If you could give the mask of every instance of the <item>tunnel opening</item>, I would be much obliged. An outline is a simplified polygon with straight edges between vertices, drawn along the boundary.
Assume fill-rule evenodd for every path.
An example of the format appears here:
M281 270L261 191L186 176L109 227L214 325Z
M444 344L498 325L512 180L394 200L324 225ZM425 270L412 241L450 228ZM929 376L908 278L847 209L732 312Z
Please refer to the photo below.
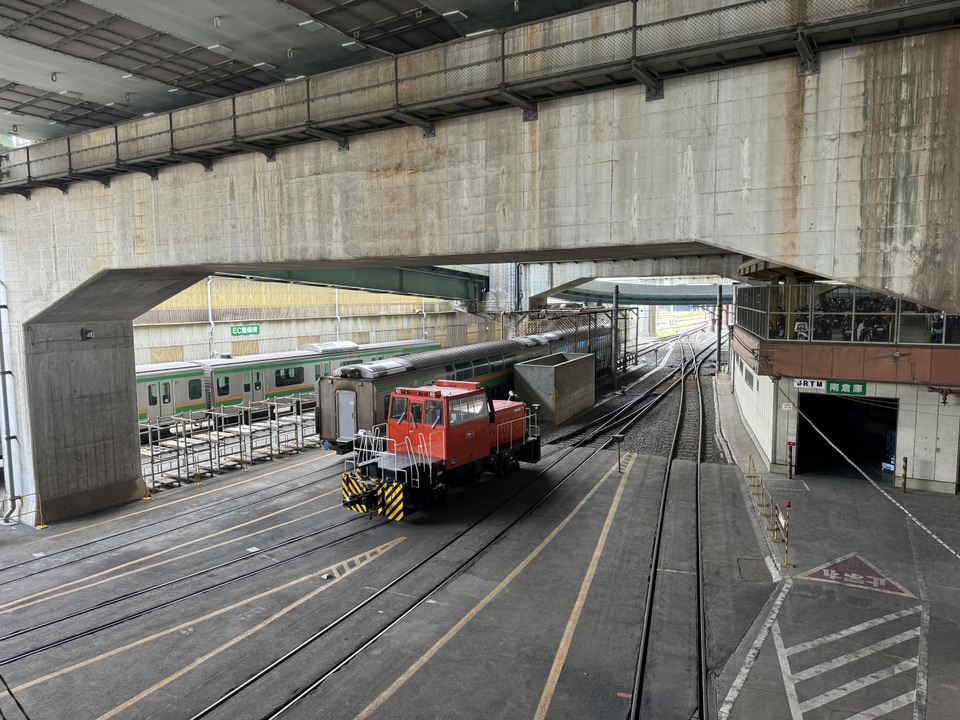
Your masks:
M895 470L896 434L899 401L895 398L855 397L805 393L800 395L798 407L803 414L799 419L797 435L798 448L796 470L797 474L820 474L862 477L827 440L814 427L818 428L838 449L876 481L893 482Z

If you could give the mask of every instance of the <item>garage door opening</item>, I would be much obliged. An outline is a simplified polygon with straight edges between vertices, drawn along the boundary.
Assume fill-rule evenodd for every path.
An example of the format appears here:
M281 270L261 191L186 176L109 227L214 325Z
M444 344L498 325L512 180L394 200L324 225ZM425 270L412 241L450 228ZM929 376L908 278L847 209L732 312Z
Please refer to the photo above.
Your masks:
M885 463L890 463L895 453L898 409L898 400L889 398L851 397L802 393L799 399L799 409L809 420L799 417L797 440L798 445L796 473L842 474L856 473L846 460L812 427L811 422L845 454L874 479L892 481L894 473L881 467Z

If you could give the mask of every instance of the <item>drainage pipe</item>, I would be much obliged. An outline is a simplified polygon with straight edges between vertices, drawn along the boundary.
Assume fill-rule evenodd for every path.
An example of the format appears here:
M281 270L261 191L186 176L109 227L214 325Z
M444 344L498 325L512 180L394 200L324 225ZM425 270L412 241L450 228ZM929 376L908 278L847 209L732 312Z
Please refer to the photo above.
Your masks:
M335 288L335 303L336 325L336 340L339 341L341 336L340 335L341 318L340 314L338 292L338 288Z
M3 471L7 497L10 502L10 506L0 519L3 524L14 524L18 521L10 521L16 511L17 505L15 486L15 465L12 450L12 440L15 436L10 429L10 419L6 359L6 346L4 340L4 334L9 330L9 311L6 302L6 285L3 283L4 301L0 306L0 313L6 314L6 323L0 314L0 406L2 406L3 458Z
M206 289L207 293L208 314L209 328L209 356L211 359L215 357L214 346L214 336L215 324L213 318L212 307L211 290L212 276L208 276Z

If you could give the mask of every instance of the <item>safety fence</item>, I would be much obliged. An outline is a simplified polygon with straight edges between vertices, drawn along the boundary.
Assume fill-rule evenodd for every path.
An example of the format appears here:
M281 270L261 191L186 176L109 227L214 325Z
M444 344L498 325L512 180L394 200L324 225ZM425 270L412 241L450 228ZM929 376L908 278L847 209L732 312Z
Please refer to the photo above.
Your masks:
M772 533L770 540L775 543L782 543L784 547L783 562L779 565L784 568L793 567L789 562L789 513L791 505L790 501L786 501L783 508L775 502L756 466L752 454L749 459L748 477L755 508L762 526L766 532Z
M142 477L152 491L161 486L179 485L185 482L200 483L205 478L233 470L247 470L256 461L284 458L310 447L318 447L321 443L316 429L315 414L317 398L315 393L305 393L298 396L244 405L237 405L161 418L157 422L140 424Z

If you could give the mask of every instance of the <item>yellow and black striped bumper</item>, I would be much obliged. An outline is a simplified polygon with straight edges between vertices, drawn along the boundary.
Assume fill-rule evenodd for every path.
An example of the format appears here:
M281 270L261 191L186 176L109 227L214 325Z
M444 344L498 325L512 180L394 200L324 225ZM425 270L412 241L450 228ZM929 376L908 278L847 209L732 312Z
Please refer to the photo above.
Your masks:
M404 517L404 485L400 483L364 479L355 474L342 473L342 489L343 505L356 512L376 514L381 515L389 519L399 521Z

